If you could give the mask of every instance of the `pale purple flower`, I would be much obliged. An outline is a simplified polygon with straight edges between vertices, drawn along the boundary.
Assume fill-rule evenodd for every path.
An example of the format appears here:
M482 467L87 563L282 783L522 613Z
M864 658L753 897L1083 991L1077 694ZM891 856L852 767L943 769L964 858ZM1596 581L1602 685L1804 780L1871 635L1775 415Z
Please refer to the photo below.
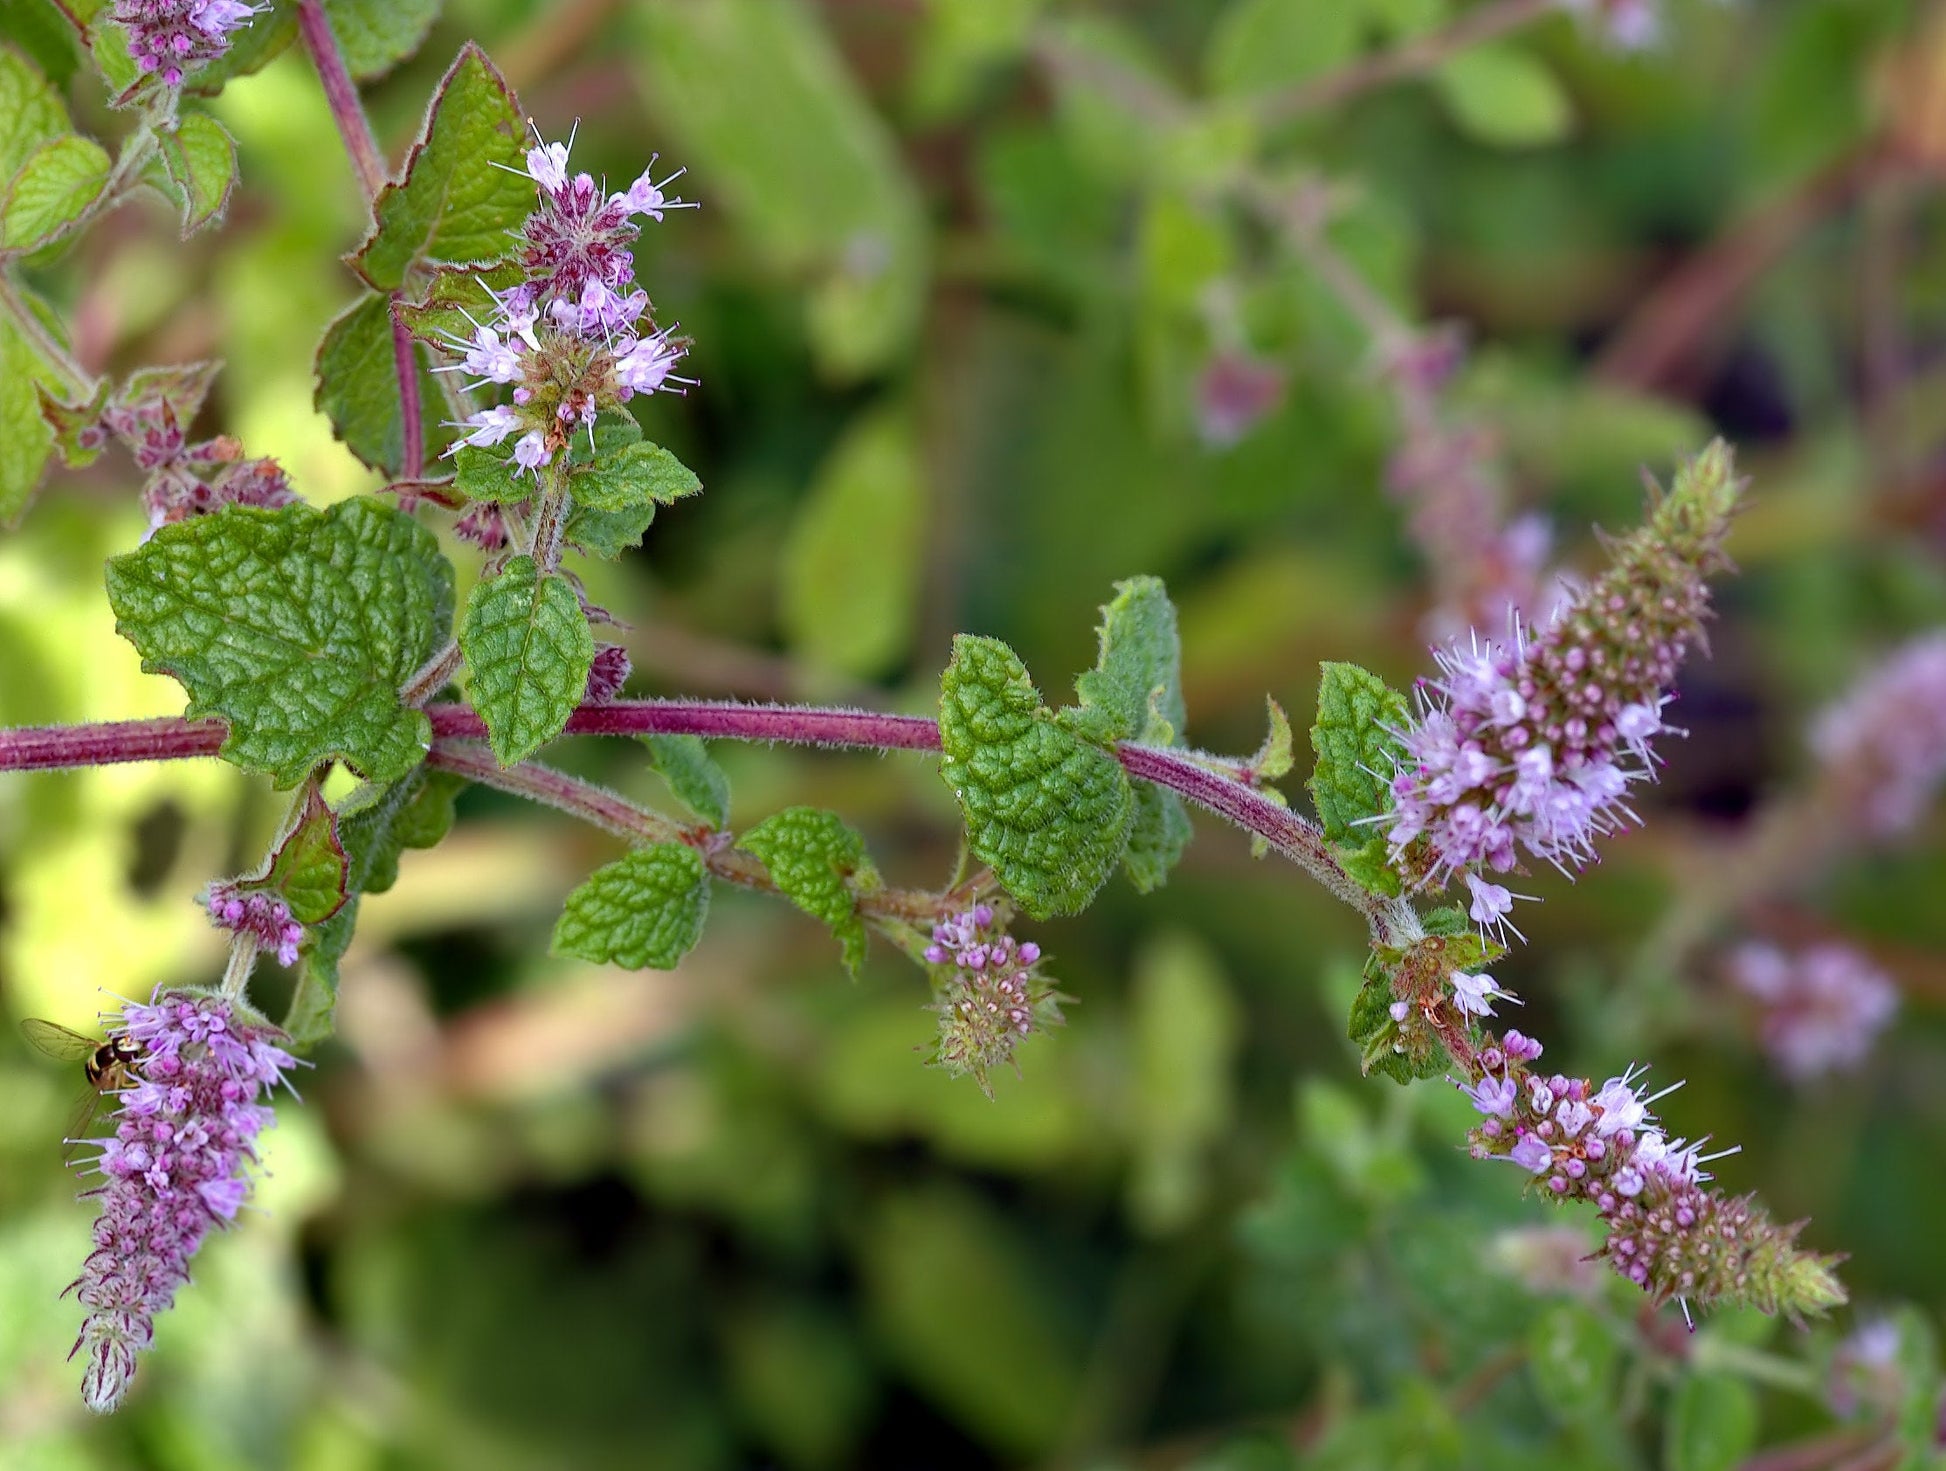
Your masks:
M1937 631L1906 644L1856 684L1841 702L1823 712L1812 729L1811 744L1824 766L1825 780L1834 790L1833 805L1875 837L1891 837L1917 826L1946 774L1946 631Z
M512 383L520 374L520 354L492 328L480 325L471 344L467 346L463 360L464 369L484 380L502 384Z
M1599 29L1609 44L1620 50L1643 50L1653 47L1661 40L1662 28L1659 0L1558 0L1561 7Z
M1504 1118L1511 1115L1517 1094L1517 1086L1511 1078L1497 1078L1488 1076L1482 1078L1473 1088L1461 1088L1478 1111L1485 1115Z
M539 189L547 193L554 193L563 189L567 182L567 163L570 143L541 143L527 152L526 157L529 172Z
M1454 971L1450 976L1455 994L1455 1003L1462 1013L1478 1016L1490 1016L1494 1014L1491 1001L1498 998L1513 999L1511 994L1499 988L1491 975Z
M1288 374L1280 365L1239 350L1222 350L1213 355L1198 376L1195 384L1196 424L1203 442L1214 449L1226 449L1241 442L1263 419L1279 407L1287 392Z
M296 1061L263 1033L239 1022L221 997L159 993L150 1005L130 1003L108 1033L140 1048L141 1059L130 1067L132 1084L121 1093L113 1137L101 1140L95 1166L104 1181L84 1194L100 1203L91 1252L71 1289L88 1313L71 1355L84 1356L83 1397L90 1408L104 1413L120 1405L136 1368L136 1355L152 1344L154 1319L171 1305L176 1290L187 1282L189 1262L211 1227L234 1219L248 1195L255 1139L275 1118L259 1099L275 1088Z
M522 420L515 410L506 406L494 406L473 414L466 422L473 429L457 443L482 447L495 446L521 427Z
M1542 1174L1552 1167L1553 1151L1547 1143L1532 1133L1523 1136L1509 1153L1509 1157L1532 1173Z
M645 215L658 222L662 221L664 209L695 208L695 203L669 199L663 191L687 170L678 169L658 182L653 180L653 169L660 155L652 154L650 164L626 191L613 197L611 203L617 204L631 214Z
M513 458L520 469L538 473L539 469L549 461L551 457L546 438L540 431L536 430L523 435L515 444Z
M941 919L934 926L924 956L928 963L941 969L934 1009L941 1020L933 1061L953 1074L970 1074L987 1091L990 1069L1011 1061L1020 1041L1038 1030L1061 1023L1058 995L1037 969L1042 952L1035 942L1017 942L1006 930L1003 919L991 904L981 903Z
M1852 1069L1862 1062L1897 1010L1898 990L1864 955L1841 943L1819 943L1791 956L1773 945L1752 942L1741 946L1729 956L1728 971L1734 985L1761 1006L1760 1032L1767 1052L1784 1075L1800 1083L1824 1074Z
M1597 1134L1605 1139L1623 1130L1638 1130L1649 1117L1646 1103L1639 1092L1632 1084L1631 1074L1609 1078L1591 1101L1600 1110L1596 1125Z
M282 966L294 965L306 934L305 927L294 918L288 904L281 895L267 889L247 887L228 880L211 884L202 897L212 924L233 933L250 935L262 949L274 953Z
M1511 911L1514 897L1507 888L1484 880L1474 873L1468 872L1465 877L1471 896L1469 916L1482 931L1497 933L1511 927L1507 918Z

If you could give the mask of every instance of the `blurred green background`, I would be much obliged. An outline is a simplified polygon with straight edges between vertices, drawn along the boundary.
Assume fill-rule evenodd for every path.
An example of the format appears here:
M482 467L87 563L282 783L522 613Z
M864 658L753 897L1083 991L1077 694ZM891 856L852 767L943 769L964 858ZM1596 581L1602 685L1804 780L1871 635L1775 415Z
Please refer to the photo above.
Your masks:
M558 903L613 842L488 792L463 797L458 831L371 901L345 969L340 1028L271 1135L258 1210L206 1249L121 1415L92 1422L65 1363L89 1222L55 1146L78 1079L0 1041L0 1463L27 1471L633 1467L1732 1466L1761 1444L1832 1434L1827 1361L1840 1336L1882 1311L1946 1305L1944 834L1854 859L1767 897L1769 923L1850 935L1898 980L1905 1010L1864 1071L1793 1090L1769 1071L1712 960L1751 920L1703 905L1696 944L1660 945L1658 923L1807 771L1805 720L1891 643L1946 619L1945 7L1904 0L1670 1L1663 48L1632 58L1554 14L1454 66L1282 124L1254 125L1252 101L1451 21L1460 0L646 0L424 0L426 44L367 90L379 138L396 161L458 45L480 39L545 132L619 187L658 149L702 207L649 228L638 259L660 316L693 335L698 390L642 414L707 484L590 589L628 623L638 692L834 699L927 710L954 630L1009 639L1054 699L1093 657L1093 613L1120 575L1161 574L1182 608L1191 741L1254 748L1267 691L1308 726L1319 658L1357 659L1403 684L1424 666L1427 568L1383 482L1400 430L1369 340L1312 267L1235 202L1244 179L1316 176L1337 194L1329 241L1409 322L1464 321L1473 345L1446 408L1493 434L1510 512L1544 513L1570 566L1636 515L1639 475L1726 433L1757 480L1709 663L1692 666L1652 820L1577 887L1543 874L1502 977L1560 1066L1597 1076L1653 1057L1673 1131L1744 1144L1719 1172L1839 1252L1858 1307L1811 1334L1730 1314L1691 1340L1573 1261L1590 1238L1457 1150L1471 1110L1449 1087L1360 1080L1342 1020L1364 953L1355 919L1234 834L1210 828L1157 896L1114 883L1085 918L1031 932L1075 1006L988 1099L921 1063L933 1028L922 976L882 946L854 985L819 928L783 906L721 891L705 943L675 974L620 973L546 957ZM30 276L65 312L88 367L225 358L207 425L281 460L314 502L377 488L312 410L311 352L355 284L337 258L360 238L363 210L308 62L291 50L210 104L240 141L242 182L223 231L183 246L162 209L127 208ZM191 896L257 854L280 809L266 785L207 762L0 779L0 1010L87 1026L107 997L213 978L221 950ZM0 723L106 719L182 708L113 633L99 566L142 532L133 471L114 456L54 483L0 550ZM865 830L893 882L939 884L954 862L954 811L930 761L724 748L740 825L794 801L834 807ZM1213 426L1198 387L1225 354L1282 375L1259 418ZM647 801L664 800L638 749L574 742L559 759ZM48 0L3 0L0 31L60 68ZM69 87L82 127L122 128L83 69Z

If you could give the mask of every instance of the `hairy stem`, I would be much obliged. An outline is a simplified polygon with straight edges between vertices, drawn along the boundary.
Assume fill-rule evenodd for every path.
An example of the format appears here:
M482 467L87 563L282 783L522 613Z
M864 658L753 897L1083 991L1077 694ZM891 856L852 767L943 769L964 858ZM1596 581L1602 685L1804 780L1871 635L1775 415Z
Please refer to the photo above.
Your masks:
M932 718L856 710L719 701L637 700L582 706L568 720L564 733L598 735L692 734L703 737L872 750L939 751L939 728ZM1389 942L1398 922L1392 906L1359 888L1338 864L1316 825L1247 785L1222 774L1191 753L1125 744L1116 753L1129 775L1162 786L1261 838L1366 917L1378 937ZM223 721L163 719L88 726L0 729L0 770L39 770L216 755L227 733ZM511 791L514 778L474 743L486 737L485 721L464 704L438 704L427 710L436 737L429 760L434 765ZM645 837L630 805L609 793L607 805L565 807L623 836ZM519 793L559 807L566 792L579 804L591 787L552 772L539 788ZM742 874L725 870L721 876L744 883Z
M545 484L537 500L531 553L542 574L553 572L559 564L567 523L573 508L566 457L563 452L549 467Z
M297 7L299 27L362 191L369 204L385 184L389 176L357 91L320 0L300 0Z
M424 409L418 365L418 351L416 342L395 313L405 296L401 291L391 293L393 358L400 394L402 421L402 448L400 478L407 480L421 479L425 469L425 442Z
M235 1002L244 1000L257 957L259 948L257 939L249 933L239 933L233 939L226 968L220 984L220 993L225 999Z
M421 708L444 688L460 668L463 656L457 641L449 640L445 646L437 652L407 680L400 690L400 703L413 708Z

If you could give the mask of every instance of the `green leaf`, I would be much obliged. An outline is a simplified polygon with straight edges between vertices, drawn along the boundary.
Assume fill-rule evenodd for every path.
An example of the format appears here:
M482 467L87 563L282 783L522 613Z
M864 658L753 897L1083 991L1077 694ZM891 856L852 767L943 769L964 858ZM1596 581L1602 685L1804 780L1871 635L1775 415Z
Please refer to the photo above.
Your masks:
M454 488L470 500L507 504L516 504L533 496L538 488L534 479L516 474L518 469L509 455L477 446L461 446L452 456L455 471Z
M11 526L23 515L40 484L56 435L41 413L42 392L69 391L65 373L44 357L38 344L53 335L23 288L16 287L23 311L33 321L30 331L0 299L0 525Z
M1264 743L1250 762L1257 783L1274 782L1289 774L1294 765L1292 727L1284 710L1274 698L1266 696L1269 727Z
M1132 783L1134 805L1127 846L1123 854L1123 868L1137 891L1146 894L1164 885L1194 834L1184 802L1174 793L1148 782Z
M1205 942L1185 932L1170 932L1145 945L1137 958L1129 1001L1133 1089L1127 1122L1135 1166L1130 1179L1131 1213L1143 1229L1158 1233L1179 1230L1194 1218L1211 1189L1211 1157L1230 1129L1235 1111L1233 1071L1241 1033L1241 1015L1221 964Z
M1134 801L1129 782L1117 758L1060 724L1044 706L1024 666L1006 645L991 639L962 635L955 639L953 660L943 676L940 722L944 758L940 767L966 822L970 848L1033 919L1073 913L1084 908L1121 859L1128 840Z
M709 885L703 862L695 850L681 843L660 843L637 851L598 870L570 894L552 938L553 952L599 963L615 963L630 969L672 969L700 939L708 909Z
M737 846L761 860L780 890L794 905L826 924L840 944L846 970L856 975L866 955L867 933L855 907L858 894L874 892L881 884L877 872L866 853L863 837L832 812L802 806L783 809L745 834Z
M228 82L259 72L291 45L298 35L296 0L256 0L262 10L242 31L234 33L224 54L190 73L185 79L184 90L188 94L207 97L218 94Z
M11 45L0 43L0 180L9 181L33 153L46 143L69 131L68 113L60 95L25 54Z
M594 651L594 637L573 586L559 573L542 574L531 556L515 556L498 575L477 585L468 601L459 639L469 674L469 695L488 725L490 746L502 766L512 766L558 735L583 696Z
M274 851L260 885L280 893L301 925L320 925L341 909L349 897L349 861L337 833L337 819L314 784L307 788L306 801Z
M1410 718L1408 703L1377 676L1351 663L1327 662L1322 665L1317 719L1310 736L1317 760L1308 785L1327 839L1361 848L1373 835L1370 825L1360 825L1360 820L1382 814L1392 806L1385 774L1391 772L1400 746L1390 730L1405 728Z
M349 799L338 815L338 837L347 859L346 890L353 897L325 922L313 928L300 955L296 985L283 1027L301 1047L310 1047L332 1035L338 983L338 966L353 937L361 893L382 893L396 882L401 851L434 847L450 829L454 818L454 797L465 782L449 773L431 772L421 766L400 782L363 794L367 799L355 808Z
M667 450L655 444L639 440L600 454L591 465L574 473L570 483L576 505L604 512L631 511L647 505L666 505L703 489L700 480Z
M608 560L612 560L641 545L643 537L653 521L657 507L651 502L627 510L605 511L577 506L570 515L564 535L565 541L585 554Z
M405 436L389 303L385 296L368 291L334 319L327 329L316 355L314 405L330 419L334 433L361 462L394 478L402 472ZM440 387L422 362L420 366L420 393L422 406L442 403ZM429 431L427 454L438 449ZM428 411L427 420L439 417Z
M219 122L203 112L183 113L176 130L162 130L158 136L159 151L168 177L181 198L181 234L184 239L222 217L237 179L235 141Z
M728 827L730 787L727 776L709 754L705 742L698 736L649 734L642 738L650 753L653 767L663 778L676 798L716 830Z
M15 252L35 250L65 235L102 193L112 165L108 153L92 140L73 133L45 141L28 157L13 178L0 205L0 250Z
M326 760L341 759L374 782L394 782L420 763L431 738L426 716L399 703L399 688L447 639L453 612L452 570L429 530L372 498L356 498L319 512L302 504L273 510L238 507L164 527L145 545L108 563L108 591L119 629L141 652L145 671L170 674L189 691L189 716L221 715L231 722L222 755L244 768L270 772L280 786L292 786Z
M1756 1447L1759 1424L1759 1404L1756 1390L1741 1378L1719 1373L1697 1373L1686 1376L1674 1394L1665 1428L1664 1464L1668 1471L1728 1471L1742 1462Z
M1478 142L1508 148L1534 147L1561 141L1569 132L1574 118L1568 97L1548 67L1534 54L1511 44L1488 43L1467 48L1446 61L1432 75L1433 82L1457 128Z
M627 8L640 33L632 50L659 115L681 142L685 163L711 181L711 205L720 198L744 236L779 275L804 281L807 341L820 367L833 379L854 380L883 368L907 348L918 328L925 295L927 226L919 192L901 159L899 147L809 7L777 0L658 0Z
M1613 1417L1615 1400L1615 1380L1622 1354L1614 1337L1598 1315L1577 1302L1560 1302L1549 1307L1533 1324L1526 1343L1529 1371L1537 1396L1554 1415L1568 1424L1598 1425Z
M1348 876L1369 892L1397 898L1403 891L1402 880L1392 866L1389 843L1383 836L1368 836L1360 846L1338 845L1335 855Z
M475 330L474 321L488 319L497 309L493 293L509 290L526 278L526 272L517 261L505 260L487 267L442 267L434 272L420 301L395 303L394 313L413 335L428 342L450 339L470 340Z
M113 395L112 404L123 408L160 404L166 406L180 427L187 429L200 411L221 373L223 364L215 359L189 363L141 368L132 373Z
M1349 61L1358 50L1365 19L1356 0L1236 0L1223 8L1209 44L1204 69L1214 92L1232 95L1284 88Z
M1075 688L1083 706L1101 709L1112 716L1113 739L1130 739L1158 745L1178 744L1186 721L1180 670L1181 656L1176 614L1161 580L1145 575L1116 583L1116 597L1102 609L1096 669L1078 677Z
M440 13L440 0L325 0L324 9L348 70L359 82L375 80L417 51Z
M517 229L537 202L533 184L525 175L522 116L511 89L476 43L468 42L440 82L419 139L406 158L403 182L388 184L375 199L373 231L347 261L372 287L388 292L401 286L411 268L420 263L481 264L498 262L508 253L508 231Z
M819 467L810 490L797 510L782 555L779 616L790 649L811 664L866 680L888 673L908 653L918 611L926 498L917 442L910 416L896 408L869 412L853 423Z

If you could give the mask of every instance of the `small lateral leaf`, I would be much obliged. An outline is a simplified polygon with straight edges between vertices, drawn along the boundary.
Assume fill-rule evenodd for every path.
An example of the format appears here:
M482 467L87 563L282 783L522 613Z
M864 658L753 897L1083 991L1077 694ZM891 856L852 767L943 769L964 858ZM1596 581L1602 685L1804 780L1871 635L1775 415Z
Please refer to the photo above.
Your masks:
M470 501L516 504L531 497L537 489L534 479L521 477L509 455L468 444L457 449L451 458L455 468L454 488Z
M1534 1388L1545 1407L1566 1424L1596 1427L1612 1413L1615 1400L1614 1383L1621 1357L1619 1345L1600 1317L1578 1302L1556 1302L1535 1321L1527 1339L1528 1361Z
M953 660L943 676L940 721L943 752L941 772L961 808L972 850L1032 918L1042 919L1083 909L1123 857L1135 805L1130 783L1117 758L1059 723L1045 707L1024 666L1008 646L994 639L963 635L955 639Z
M236 180L236 142L218 121L203 112L186 112L175 129L160 131L158 141L162 162L181 200L181 235L185 239L223 216Z
M1744 1462L1756 1446L1760 1421L1760 1407L1756 1391L1746 1380L1726 1373L1697 1373L1686 1376L1675 1392L1665 1426L1664 1466L1670 1471L1728 1471Z
M40 412L44 394L51 386L67 387L65 371L42 357L35 334L30 334L8 313L0 311L0 447L0 522L0 526L11 526L23 515L40 484L57 434ZM36 303L23 288L18 292L25 310L38 316Z
M660 843L637 851L598 870L569 895L552 939L553 952L601 964L614 963L630 969L672 969L700 939L708 909L709 884L702 860L695 850L681 843Z
M106 581L118 628L141 652L144 671L169 674L189 692L189 716L224 716L231 724L221 754L239 766L270 773L280 786L293 786L326 760L341 759L373 782L394 783L420 763L431 738L425 715L400 703L399 688L447 638L453 611L452 571L431 532L394 508L364 496L319 511L300 504L274 510L242 506L162 527L146 545L110 561Z
M442 267L433 272L429 286L418 302L396 301L392 311L411 334L430 343L446 339L471 340L476 322L488 319L497 310L493 293L507 291L525 279L526 273L517 261L507 260L484 267Z
M305 802L272 856L261 885L282 894L296 920L307 927L321 924L339 911L349 897L349 859L338 838L337 819L314 784L309 785Z
M565 541L585 554L607 560L618 558L625 551L639 547L647 530L652 523L657 509L653 503L644 503L626 510L607 511L577 506L571 514L565 532Z
M727 775L709 754L705 741L694 735L649 734L641 738L650 753L653 767L663 778L676 798L714 829L720 830L728 827L730 789Z
M1367 1075L1377 1073L1403 1085L1440 1076L1451 1067L1451 1057L1437 1035L1420 1014L1409 1011L1403 1023L1393 1018L1390 1009L1397 999L1390 969L1385 960L1375 954L1368 960L1361 985L1348 1014L1347 1036L1359 1049L1361 1071Z
M1360 821L1388 811L1391 801L1385 775L1392 770L1400 746L1392 731L1405 728L1410 718L1405 698L1389 688L1382 679L1354 664L1328 661L1322 666L1317 719L1310 736L1317 760L1309 785L1326 836L1335 843L1363 846L1374 833Z
M92 140L73 133L44 142L30 155L13 178L0 205L0 251L19 252L35 250L54 241L69 231L101 194L111 169L109 154Z
M855 906L857 896L880 888L879 876L866 853L863 837L832 812L801 806L780 811L745 834L737 846L761 860L782 893L800 909L825 923L839 942L847 971L856 976L865 958L868 934Z
M542 574L531 556L514 557L500 574L477 585L469 598L459 639L469 674L469 694L488 726L490 746L502 766L513 766L559 734L582 697L595 651L593 633L572 585L559 573Z
M1180 740L1186 721L1180 671L1181 655L1176 613L1160 578L1141 576L1118 582L1114 599L1102 608L1097 667L1075 681L1082 707L1106 711L1112 718L1113 739L1172 746Z
M464 784L460 778L420 766L401 781L367 794L367 799L353 810L349 805L338 814L338 837L347 859L346 890L352 897L335 913L308 933L297 968L297 982L283 1027L300 1047L309 1047L328 1038L333 1031L339 964L353 937L361 894L384 892L396 882L401 851L434 847L452 827L455 795Z
M418 263L473 264L497 262L506 254L509 230L517 229L535 204L534 186L524 173L521 112L510 87L476 43L467 43L438 85L420 137L406 158L403 181L386 185L375 198L373 231L347 261L374 289L396 290Z
M1266 696L1269 728L1264 742L1252 760L1251 769L1258 784L1279 781L1293 769L1293 734L1288 715L1274 698Z
M703 489L700 480L669 451L650 442L638 440L599 454L592 464L573 473L571 487L576 505L603 512L626 512L648 505L666 505Z

